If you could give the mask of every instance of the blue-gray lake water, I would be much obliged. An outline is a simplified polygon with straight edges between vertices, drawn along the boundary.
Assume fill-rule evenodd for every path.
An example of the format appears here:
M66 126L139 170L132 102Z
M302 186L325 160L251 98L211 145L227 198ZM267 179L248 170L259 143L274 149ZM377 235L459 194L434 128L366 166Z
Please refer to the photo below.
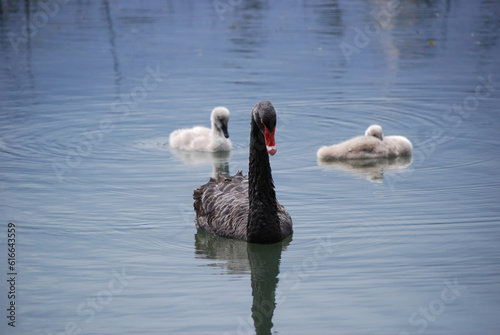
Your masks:
M226 0L186 1L0 1L0 303L0 334L13 334L500 334L500 1L391 1L374 0L302 1ZM195 230L192 191L218 172L248 172L248 151L251 109L256 102L269 98L277 110L277 154L270 159L278 200L288 208L294 222L294 237L276 245L260 246L206 235ZM316 149L363 134L369 124L381 124L385 135L405 135L414 145L413 159L352 164L319 164ZM169 148L168 135L175 129L197 125L210 126L210 111L219 104L230 109L229 135L234 147L228 156L183 152ZM8 241L9 222L16 234Z

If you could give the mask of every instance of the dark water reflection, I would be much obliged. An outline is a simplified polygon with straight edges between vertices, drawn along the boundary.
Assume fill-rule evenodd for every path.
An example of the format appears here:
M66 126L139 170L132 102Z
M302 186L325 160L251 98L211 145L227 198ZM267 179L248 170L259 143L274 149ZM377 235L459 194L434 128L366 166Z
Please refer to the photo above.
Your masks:
M260 245L222 238L208 234L202 231L198 230L195 239L196 254L204 258L217 261L217 263L211 265L225 268L229 274L233 274L250 273L252 293L253 298L251 312L255 333L260 335L272 333L273 324L272 320L277 303L276 290L279 280L279 267L281 259L281 254L291 242L292 238L290 237L279 243L268 245ZM246 322L238 324L238 331L243 331L248 332L253 330L251 325Z

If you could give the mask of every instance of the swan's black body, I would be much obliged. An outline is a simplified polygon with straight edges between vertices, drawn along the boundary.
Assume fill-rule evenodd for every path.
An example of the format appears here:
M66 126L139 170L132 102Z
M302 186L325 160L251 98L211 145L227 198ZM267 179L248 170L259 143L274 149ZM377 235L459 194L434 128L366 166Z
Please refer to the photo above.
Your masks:
M261 101L254 106L252 113L250 140L249 169L248 180L243 176L240 170L234 177L227 177L219 175L217 179L211 178L209 182L194 191L194 206L196 213L196 221L197 227L213 234L225 237L244 240L249 242L266 244L278 242L292 234L292 219L284 207L277 202L274 187L269 160L268 152L272 154L276 152L274 144L274 132L276 124L276 113L270 101Z

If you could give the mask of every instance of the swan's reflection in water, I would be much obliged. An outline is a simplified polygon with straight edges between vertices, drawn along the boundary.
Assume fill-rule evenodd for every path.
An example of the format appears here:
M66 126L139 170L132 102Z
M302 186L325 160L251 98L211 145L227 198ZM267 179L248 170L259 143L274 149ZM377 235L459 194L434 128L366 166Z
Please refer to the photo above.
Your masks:
M318 160L318 165L330 166L338 170L351 172L354 175L358 177L365 178L372 182L382 183L384 178L384 173L390 171L393 173L400 173L405 171L412 162L412 156L398 156L400 157L384 158L362 159L342 160L328 161Z
M276 300L275 293L278 282L278 278L281 253L288 246L292 239L291 236L281 242L270 245L265 245L253 244L242 241L224 238L212 235L200 230L195 234L196 256L218 261L211 265L221 267L227 270L229 274L237 274L250 273L252 290L253 301L251 312L256 334L271 334L271 330L273 326L272 319L276 305Z
M219 152L204 152L188 151L176 149L171 148L172 153L179 159L186 164L191 165L212 165L213 169L212 176L216 177L220 173L224 175L229 175L229 159L231 155L231 151Z

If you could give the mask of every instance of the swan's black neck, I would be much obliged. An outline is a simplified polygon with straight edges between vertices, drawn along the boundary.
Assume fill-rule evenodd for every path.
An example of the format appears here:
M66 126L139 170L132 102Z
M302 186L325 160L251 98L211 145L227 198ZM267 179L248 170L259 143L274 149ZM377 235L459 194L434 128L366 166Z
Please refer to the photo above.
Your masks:
M247 241L253 243L273 243L281 241L281 232L279 220L277 212L277 203L268 155L265 144L264 136L257 126L253 117L252 118L250 140L249 169L249 213L247 227Z

